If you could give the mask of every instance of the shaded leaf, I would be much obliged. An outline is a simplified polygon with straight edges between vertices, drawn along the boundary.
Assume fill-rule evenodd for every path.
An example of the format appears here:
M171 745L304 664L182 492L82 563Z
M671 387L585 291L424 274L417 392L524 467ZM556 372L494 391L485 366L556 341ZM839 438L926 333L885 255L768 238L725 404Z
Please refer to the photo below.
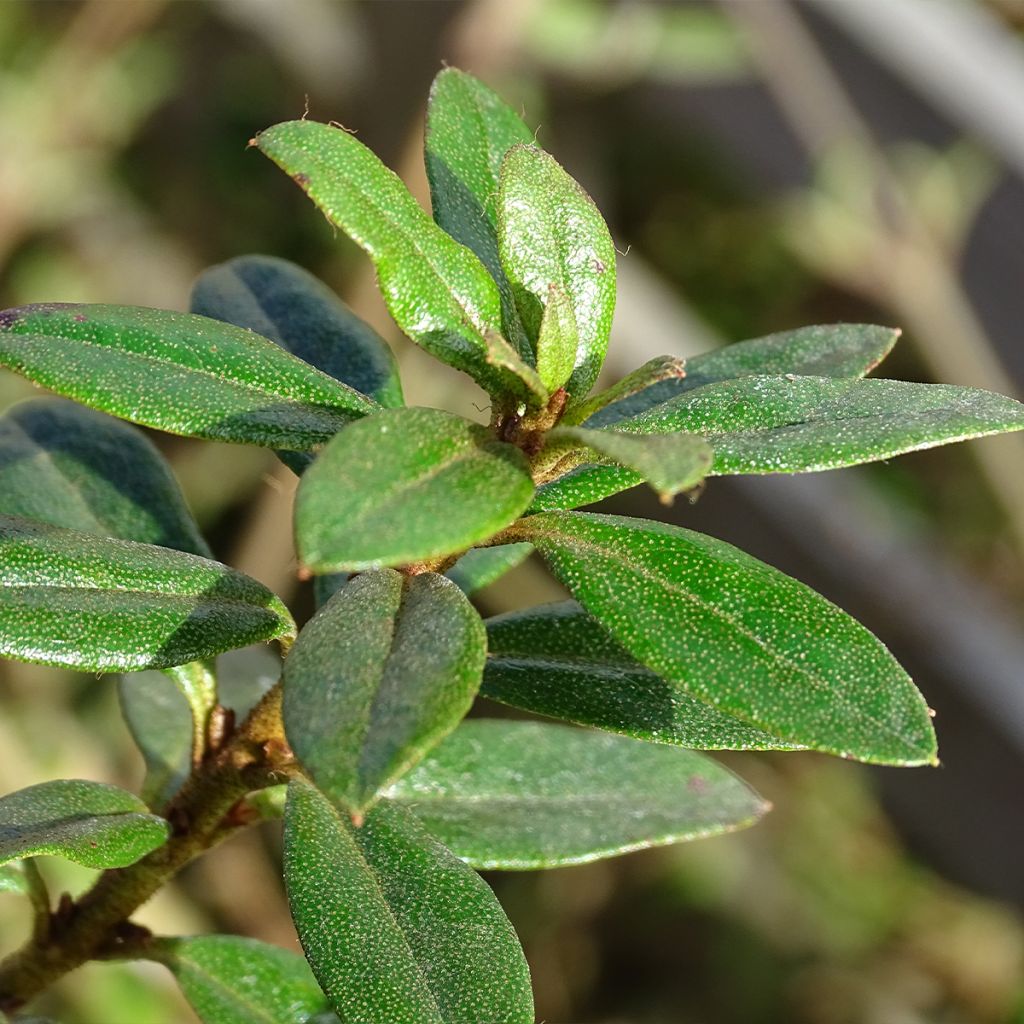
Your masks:
M41 385L86 405L138 423L187 436L305 451L325 442L346 423L376 408L375 403L252 332L200 316L139 307L55 303L21 307L0 313L0 363Z
M387 794L410 808L426 827L456 854L478 869L532 869L582 863L639 849L714 835L751 825L767 810L767 805L741 781L711 759L692 751L648 744L625 738L552 724L479 720L467 721Z
M0 798L0 862L42 855L59 856L89 868L115 868L132 864L166 841L170 830L166 820L147 813L147 806L131 793L106 784L77 780L60 780L32 786Z
M344 1021L386 1021L390 1024L527 1024L534 1021L528 969L514 931L491 892L479 876L426 833L411 814L393 803L380 804L358 830L309 784L297 779L290 787L285 823L285 878L293 917L309 963L333 1006Z
M575 602L561 602L487 619L488 653L481 695L532 712L647 740L697 749L792 749L797 746L752 726L690 695L682 685L655 674L637 661Z
M317 573L405 564L458 552L488 538L515 520L529 503L534 487L524 455L511 445L495 440L486 428L437 409L411 408L383 411L346 427L325 449L301 480L296 505L296 530L299 554L304 564Z
M601 427L635 414L630 412L629 400L635 399L636 404L644 409L677 393L682 381L686 376L686 361L672 356L663 355L650 360L607 389L592 395L580 404L567 411L563 421L566 426L585 423L592 427ZM655 386L663 383L671 387L671 393L652 402L655 395ZM608 407L607 416L603 411Z
M94 672L163 668L203 659L225 650L294 636L294 623L281 601L258 582L212 560L155 546L99 537L0 515L0 656Z
M480 683L486 651L486 634L478 613L454 583L432 572L407 577L388 569L359 574L318 612L301 634L284 666L284 723L291 748L325 795L359 815L377 799L379 791L400 776L457 725L468 711Z
M522 543L472 549L460 558L445 575L459 586L467 595L471 595L497 581L506 573L523 562L533 550L530 544Z
M639 661L699 699L789 742L869 762L899 765L935 764L935 738L927 707L912 682L885 647L860 624L812 590L728 544L694 532L658 523L582 513L544 513L523 520L516 530L536 546L558 577L593 616Z

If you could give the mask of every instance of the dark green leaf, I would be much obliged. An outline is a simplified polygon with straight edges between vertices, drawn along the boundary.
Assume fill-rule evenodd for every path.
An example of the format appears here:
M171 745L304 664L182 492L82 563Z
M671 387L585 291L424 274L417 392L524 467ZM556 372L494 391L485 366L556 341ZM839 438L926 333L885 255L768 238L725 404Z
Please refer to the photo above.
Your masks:
M133 794L109 785L79 780L59 780L30 787L0 798L0 862L42 855L59 856L90 868L112 868L130 865L164 843L169 835L169 826L165 820L147 813L147 806Z
M501 334L490 332L485 337L488 364L514 375L522 386L519 391L523 401L532 409L542 408L547 405L550 395L539 374L530 363L525 361Z
M304 119L278 124L259 134L253 142L298 183L331 222L346 233L367 252L376 267L379 285L393 318L410 337L437 358L472 375L492 395L523 394L517 377L488 363L487 334L502 332L501 303L497 286L475 255L450 237L428 217L398 177L348 131Z
M342 1020L399 1024L528 1024L534 1021L528 969L513 929L487 886L478 875L426 833L409 813L394 803L380 804L358 830L309 784L299 779L291 783L285 821L285 878L293 917L309 963Z
M225 935L208 935L182 938L161 938L145 945L146 956L165 965L173 973L189 1003L204 1024L307 1024L311 1016L325 1009L327 1002L303 957L287 950L251 939Z
M16 405L0 418L0 513L107 536L153 544L209 556L209 550L188 511L177 484L165 460L141 432L117 420L60 399L36 399Z
M191 297L192 312L255 331L323 372L389 408L403 405L403 398L396 360L387 344L370 325L361 319L322 282L299 266L282 259L260 255L245 255L208 269L196 280Z
M862 324L838 324L805 327L730 345L687 359L685 378L656 382L623 401L618 401L593 416L587 426L606 426L619 420L635 416L679 394L716 382L748 375L777 375L788 374L840 378L863 377L878 365L890 351L901 334L898 329Z
M314 572L356 571L380 566L410 563L458 552L488 538L515 520L529 503L534 486L523 454L511 445L498 441L483 427L443 411L422 408L383 411L348 426L325 449L301 480L296 505L296 530L300 559Z
M706 837L751 825L769 808L753 791L714 760L692 751L642 743L631 739L544 723L474 720L466 722L387 794L408 806L432 833L472 866L481 869L535 869L582 863L638 849Z
M359 815L377 799L379 791L401 775L456 726L469 710L480 683L486 651L486 634L479 615L454 583L432 572L407 577L390 569L360 574L332 598L303 630L284 666L284 723L292 749L324 794Z
M579 513L544 513L523 520L517 530L534 544L578 600L639 661L699 699L789 742L869 762L902 765L935 764L935 738L927 707L912 682L882 644L860 624L807 587L729 545L694 532L658 523Z
M534 146L518 145L508 151L502 166L498 196L498 233L501 258L528 335L536 340L552 288L568 297L578 339L574 369L564 387L576 402L584 399L596 380L607 350L615 299L615 251L608 229L591 199L551 156Z
M568 411L563 420L564 425L573 425L588 422L588 426L599 427L612 423L629 415L629 400L635 399L645 410L651 403L646 400L653 396L655 386L666 382L674 389L664 398L673 397L686 374L685 360L663 354L650 360L607 389L592 395L587 400ZM607 417L602 411L609 407Z
M295 627L286 608L272 593L256 581L214 561L160 547L99 537L0 515L0 656L94 672L163 668L203 659L225 650L293 636Z
M688 694L684 687L658 675L641 665L575 602L563 602L487 619L488 653L481 695L536 713L651 741L698 749L791 749L797 746L739 720Z
M533 135L517 114L495 93L472 76L455 68L444 68L433 81L428 106L425 145L425 161L435 220L445 231L476 254L496 282L501 296L504 332L523 359L532 359L532 349L524 333L498 252L496 201L501 163L507 151L516 143L533 143Z
M460 558L456 563L445 575L459 586L467 595L471 595L496 581L509 571L523 562L533 550L530 544L522 543L472 549Z
M81 403L148 426L182 435L306 451L324 442L349 421L376 408L375 403L252 332L203 317L147 308L99 305L43 304L0 312L0 363L37 383Z

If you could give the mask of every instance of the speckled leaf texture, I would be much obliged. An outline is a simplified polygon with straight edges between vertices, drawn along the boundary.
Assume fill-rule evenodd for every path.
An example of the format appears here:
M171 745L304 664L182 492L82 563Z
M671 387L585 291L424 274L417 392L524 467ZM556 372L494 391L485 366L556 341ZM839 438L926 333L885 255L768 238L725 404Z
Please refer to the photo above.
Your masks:
M191 297L191 312L249 329L269 339L307 363L386 407L402 406L403 398L396 359L385 341L324 284L306 270L284 259L261 255L241 256L205 270L194 284Z
M527 711L654 742L707 750L793 749L798 747L734 717L690 695L682 685L658 675L638 662L575 602L567 601L500 615L487 620L488 654L481 695Z
M164 668L209 657L222 651L294 635L294 623L281 601L258 582L212 560L160 547L100 537L13 517L0 516L0 657L96 672Z
M475 253L496 282L500 294L504 333L522 358L532 361L532 349L524 332L498 252L496 200L501 163L511 146L522 143L533 143L535 137L519 116L494 92L472 76L456 68L445 68L435 77L429 96L425 140L425 162L435 222L457 241Z
M323 443L349 421L378 407L370 400L252 332L200 316L138 307L54 303L12 309L0 314L0 364L41 385L86 405L138 423L180 435L303 451Z
M532 552L532 545L524 543L472 549L460 558L445 575L459 586L467 595L471 595L495 582L507 573L522 563Z
M347 426L324 450L303 477L296 501L296 529L298 552L303 563L316 573L351 571L409 563L459 552L487 539L514 521L528 507L534 489L526 457L515 447L495 440L488 429L441 410L411 408L384 411Z
M14 406L0 418L0 512L95 534L148 543L207 556L211 554L192 518L167 463L143 433L115 419L61 399L34 399Z
M309 963L335 1010L346 1024L384 1021L393 1024L531 1024L534 1020L529 972L515 933L489 888L476 873L430 836L408 811L392 802L379 805L358 830L311 785L298 779L290 785L285 821L285 878L292 914Z
M643 410L675 394L675 387L686 375L686 360L671 356L663 355L650 360L607 389L591 395L587 400L567 411L562 422L566 425L576 425L589 421L589 426L596 428L605 425L605 418L609 424L633 414L627 411L630 407L630 400L635 400ZM655 386L667 382L673 386L673 391L662 399L648 401L655 393ZM603 410L614 405L615 409L604 415Z
M84 866L97 869L123 867L132 864L164 843L169 834L169 824L163 819L149 814L146 805L133 794L110 785L80 780L60 780L32 786L0 798L0 862L41 855L59 856Z
M520 145L509 150L502 165L498 198L498 233L501 258L529 337L537 339L552 287L567 296L575 322L578 344L573 372L564 386L572 399L581 402L593 386L605 359L615 303L615 251L607 226L592 200L552 157L534 146Z
M441 361L467 372L493 396L523 391L516 377L489 364L485 335L502 330L501 304L498 287L475 255L436 225L421 208L400 179L351 133L329 125L306 120L281 123L261 132L253 143L299 184L332 224L341 229L367 252L376 267L379 285L391 315L407 335Z
M743 376L791 374L839 378L856 378L865 376L887 356L900 336L898 329L860 323L809 326L732 344L686 359L685 377L652 382L646 387L595 414L587 426L606 426L621 419L632 417L679 394L708 384Z
M867 762L897 765L936 764L935 738L927 706L909 678L885 647L860 624L812 590L728 544L688 530L659 523L583 513L544 513L523 520L519 528L577 599L636 659L699 699L789 742Z
M751 825L769 808L752 790L715 761L693 751L648 744L627 738L551 724L478 720L467 721L387 794L408 806L432 834L470 865L480 869L536 869L583 863L639 849L716 835Z
M538 376L549 391L553 392L567 383L574 370L578 351L580 346L578 326L573 305L568 294L556 286L550 286L548 292L547 302L542 315L536 343Z
M158 939L145 945L146 956L165 965L174 975L190 1005L203 1024L307 1024L311 1017L327 1009L327 1002L304 958L296 953L252 939L223 935L202 936Z
M486 633L479 615L456 584L434 572L408 576L387 569L362 573L333 597L303 630L284 666L284 725L292 749L324 794L354 813L363 813L376 799L379 792L419 760L460 722L469 710L480 684L486 652Z
M703 435L716 453L711 475L808 472L831 469L886 459L907 452L991 434L1024 429L1024 406L1011 399L977 389L876 379L841 379L792 376L773 377L753 375L716 383L679 395L633 418L616 422L615 429L626 433L665 434L682 431ZM584 466L538 490L534 508L554 508L592 502L642 482L638 473L613 467Z

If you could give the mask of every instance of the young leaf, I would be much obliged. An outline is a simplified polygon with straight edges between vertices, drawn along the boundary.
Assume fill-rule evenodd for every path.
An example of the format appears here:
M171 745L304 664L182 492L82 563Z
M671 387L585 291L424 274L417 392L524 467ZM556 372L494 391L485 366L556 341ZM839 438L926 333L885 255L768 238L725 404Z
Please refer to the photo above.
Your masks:
M697 749L793 749L798 746L749 725L688 694L680 684L659 676L639 663L575 602L562 602L487 619L488 656L480 695L524 710L650 741Z
M553 392L567 383L575 367L576 356L580 346L579 331L573 306L567 293L555 285L551 285L540 323L537 342L537 372L542 382L549 392Z
M43 855L59 856L89 868L117 868L132 864L165 842L171 829L165 820L147 813L147 806L131 793L109 785L79 780L60 780L32 786L0 798L0 862Z
M291 747L320 789L331 798L359 816L376 800L380 790L390 784L454 728L468 712L480 683L486 651L486 634L479 615L454 583L431 572L408 577L388 569L360 574L324 606L302 632L284 666L284 723Z
M30 891L29 882L23 869L23 865L17 862L13 862L0 865L0 893L12 893L22 895L28 895Z
M112 418L60 399L37 399L18 404L0 418L0 513L100 535L148 543L208 556L210 552L186 506L176 482L165 460L141 432Z
M776 375L789 374L838 378L862 378L878 365L891 350L902 332L897 329L865 324L837 324L804 327L722 347L687 359L685 378L652 383L647 387L595 413L587 426L605 426L637 415L684 392L713 383L749 375Z
M354 314L328 287L304 269L283 259L260 255L245 255L207 269L196 281L191 294L192 312L257 332L309 364L388 408L404 404L396 359L386 343L371 326Z
M486 335L501 332L501 304L498 288L476 256L437 226L420 207L397 176L348 131L306 120L278 124L258 134L253 143L297 182L331 222L347 234L368 253L376 268L379 284L391 314L408 336L440 360L468 373L492 395L525 397L522 385L515 375L489 364Z
M499 96L472 76L455 68L444 68L433 81L428 104L425 144L425 161L435 222L457 241L475 253L495 281L500 292L504 333L522 358L532 360L532 349L523 329L498 252L496 200L501 163L507 151L515 144L534 142L533 134L518 116Z
M520 393L524 402L532 409L539 409L547 405L550 397L549 392L539 374L530 363L524 360L502 335L495 332L490 332L485 335L485 341L487 348L487 361L489 365L513 374L521 386Z
M98 537L13 517L0 516L0 656L94 672L163 668L203 659L225 650L294 636L294 623L281 601L258 582L215 561L160 547Z
M544 513L524 519L516 531L536 546L558 577L593 616L639 661L697 698L792 743L868 762L899 765L935 764L935 738L928 709L914 685L886 648L864 627L812 590L730 545L688 530L659 523L580 513Z
M323 443L348 422L377 408L375 403L252 332L200 316L139 307L69 304L42 304L0 312L0 363L41 385L84 404L137 423L188 436L303 451Z
M635 472L651 485L663 502L669 503L676 493L693 488L710 472L715 455L708 443L696 434L688 433L636 436L619 431L597 430L580 427L559 427L549 432L548 437L553 444L565 440L585 446L579 457L587 462L587 450Z
M533 550L531 544L524 543L472 549L460 558L445 575L467 594L471 595L495 582L506 573L523 562Z
M293 917L307 957L332 1006L343 1020L419 1024L530 1024L534 1020L528 969L516 936L489 888L475 873L429 835L406 810L390 802L379 805L358 830L307 782L295 779L290 786L285 822L285 879Z
M326 1009L327 1002L304 958L296 953L252 939L223 935L206 935L192 937L160 938L146 944L144 950L146 957L163 964L173 973L190 1005L204 1024L307 1024L312 1016Z
M566 425L587 424L591 427L601 427L633 414L627 412L631 400L645 409L652 403L648 399L656 393L656 385L664 384L672 390L665 398L671 397L680 389L682 380L687 376L685 360L671 356L663 355L650 360L607 389L592 395L585 401L567 412L562 422Z
M692 751L648 744L630 739L545 723L474 720L464 723L386 795L408 806L431 832L471 866L481 869L532 869L582 863L643 848L706 837L751 825L769 808L752 790L715 761Z
M424 407L383 411L349 426L330 442L301 480L296 505L296 535L301 561L316 573L358 570L409 563L458 552L486 539L513 522L528 505L534 489L525 456L513 446L496 440L485 428L448 413Z
M551 156L533 146L517 145L508 151L502 166L498 196L498 235L501 258L528 335L537 339L552 287L567 296L579 338L573 370L564 386L572 398L582 402L595 382L606 354L615 300L615 251L608 229L591 199Z

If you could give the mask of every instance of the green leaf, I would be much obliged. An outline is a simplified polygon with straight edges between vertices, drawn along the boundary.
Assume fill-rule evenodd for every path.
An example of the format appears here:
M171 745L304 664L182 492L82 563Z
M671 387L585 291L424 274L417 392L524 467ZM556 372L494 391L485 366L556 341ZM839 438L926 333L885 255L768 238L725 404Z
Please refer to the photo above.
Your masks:
M166 461L140 431L109 417L60 399L36 399L16 405L0 418L0 512L99 535L148 543L209 556L209 550L192 518Z
M406 334L438 359L468 373L492 395L523 395L522 385L514 375L490 365L486 335L502 332L501 303L497 286L475 255L448 235L428 217L398 177L348 131L304 119L278 124L258 134L253 143L296 181L330 221L364 249L376 266L379 284L391 315Z
M914 450L1024 428L1024 406L1014 400L976 389L875 379L847 380L816 377L781 377L747 376L686 392L636 417L615 423L618 431L648 435L688 431L703 435L716 453L711 475L811 472L882 460ZM537 496L533 508L555 508L594 501L640 483L641 477L629 469L588 465L550 483Z
M188 436L303 451L323 443L349 421L376 408L375 403L252 332L200 316L138 307L51 303L0 312L0 363L41 385L84 404L137 423Z
M686 360L686 378L656 382L623 401L618 401L593 416L588 426L604 426L639 414L684 392L713 383L749 375L776 375L789 374L838 378L862 378L878 365L892 349L901 332L897 329L865 324L837 324L804 327L722 347Z
M0 656L94 672L163 668L203 659L225 650L274 639L286 641L294 635L294 623L281 601L258 582L214 561L161 547L99 537L0 515Z
M304 564L318 573L405 564L456 553L490 537L514 521L530 502L534 487L525 458L517 448L496 440L486 428L445 412L423 407L383 411L348 426L325 449L301 480L296 503L296 529L299 554Z
M745 723L690 695L682 685L660 676L640 664L575 602L562 602L487 619L488 656L480 695L521 709L654 742L699 749L793 749L798 746Z
M886 648L860 624L809 588L722 541L666 524L581 513L544 513L523 520L516 531L533 543L572 594L636 659L702 701L792 743L867 762L900 765L936 764L935 738L928 709L914 685Z
M555 285L551 284L540 324L537 342L537 372L542 382L551 393L567 383L575 367L576 356L579 349L579 331L574 310L567 293Z
M17 861L0 865L0 893L12 893L22 895L29 895L30 887L22 865Z
M588 425L592 427L604 426L633 414L621 411L630 409L629 400L633 400L644 409L655 403L649 402L650 397L656 395L655 386L664 383L673 390L657 401L664 400L676 393L686 375L686 364L684 360L671 356L663 355L650 360L607 389L597 393L567 412L562 422L566 425L575 425L589 421ZM601 412L608 408L607 416Z
M286 732L293 751L323 792L358 816L376 801L379 791L395 780L455 727L468 712L480 683L486 652L486 634L478 614L455 583L431 572L408 577L390 569L360 574L324 606L302 632L285 664L283 713Z
M582 863L639 849L706 837L752 825L769 807L741 781L711 759L695 752L552 724L479 720L467 721L387 794L410 808L432 834L473 867L481 869L535 869Z
M132 864L165 842L171 829L165 820L147 813L146 805L132 794L113 786L81 780L60 780L32 786L0 798L0 862L43 855L59 856L89 868L116 868Z
M567 296L579 339L573 370L565 386L572 399L583 400L597 379L607 348L615 300L615 251L606 224L590 198L551 156L534 146L518 145L508 151L502 166L498 196L498 233L501 258L529 337L537 339L552 287Z
M715 455L708 443L696 434L682 433L637 436L618 431L592 429L580 427L558 427L546 435L555 445L564 440L584 445L583 452L573 453L583 461L588 461L587 452L603 456L636 473L656 491L663 503L670 503L675 494L693 488L710 472Z
M445 575L459 586L467 595L471 595L497 581L506 573L523 562L533 550L532 545L525 543L503 545L486 548L475 548L463 555Z
M496 200L501 164L507 151L516 143L533 143L533 134L518 115L495 93L471 75L455 68L445 68L433 80L428 105L425 144L425 161L435 221L456 240L475 253L495 281L500 292L504 333L523 359L532 360L533 352L522 326L498 251Z
M404 403L396 359L385 341L322 282L302 268L286 260L262 255L245 255L207 269L197 280L192 290L191 307L193 312L257 332L316 368L387 407L398 407Z
M208 935L194 937L160 938L145 945L146 958L162 963L173 973L190 1005L204 1024L307 1024L311 1016L325 1009L327 1002L304 958L296 953L252 939L223 935Z
M358 830L309 784L297 779L290 786L285 822L285 878L293 917L307 957L332 1006L343 1020L405 1024L530 1024L534 1020L528 969L513 929L484 881L428 834L408 811L390 802L379 805Z
M523 400L530 409L544 408L548 403L550 395L538 372L520 356L510 343L501 334L490 332L485 335L485 341L487 348L487 361L489 365L513 374L521 386L520 391Z

